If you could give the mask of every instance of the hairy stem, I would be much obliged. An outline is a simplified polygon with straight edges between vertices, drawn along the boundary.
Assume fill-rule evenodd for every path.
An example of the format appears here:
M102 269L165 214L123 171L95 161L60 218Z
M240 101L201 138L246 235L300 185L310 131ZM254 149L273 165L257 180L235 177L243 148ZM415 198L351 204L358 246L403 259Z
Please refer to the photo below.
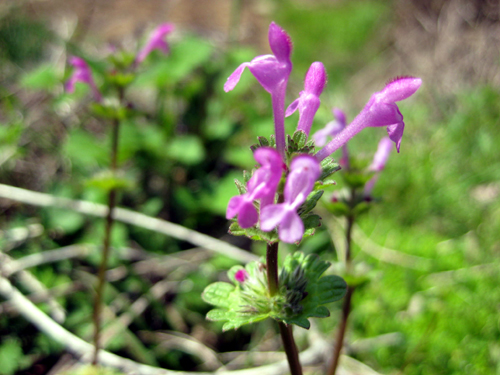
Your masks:
M348 319L351 309L351 303L352 295L354 291L354 287L348 285L346 293L343 302L341 322L337 334L333 355L332 362L328 371L327 375L335 375L339 362L340 355L343 347L345 332L346 332ZM355 219L354 215L350 213L347 218L346 239L346 246L345 261L346 271L348 274L351 270L352 238L352 231ZM351 189L350 204L351 212L355 202L355 189Z
M302 375L302 370L299 359L298 350L293 337L292 325L288 326L282 322L279 322L280 333L290 369L292 375ZM278 269L278 248L279 242L267 245L266 259L267 265L267 272L269 295L272 297L277 294L279 290Z
M110 251L110 245L112 229L114 221L113 212L116 205L117 192L115 188L112 188L108 194L108 211L106 217L105 231L103 240L102 257L100 266L98 272L98 283L94 303L93 319L94 327L94 352L92 362L95 366L98 362L98 355L100 347L101 325L103 298L105 283L105 277ZM120 120L114 119L112 126L111 170L114 176L117 168L118 141L119 137ZM123 98L123 89L120 92L120 102Z

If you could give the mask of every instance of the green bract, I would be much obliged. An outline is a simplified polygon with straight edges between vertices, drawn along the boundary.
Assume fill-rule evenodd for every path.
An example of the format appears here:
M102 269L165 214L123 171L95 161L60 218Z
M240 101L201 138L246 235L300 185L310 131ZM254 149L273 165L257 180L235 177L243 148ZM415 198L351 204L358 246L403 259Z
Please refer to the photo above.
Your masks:
M265 265L260 262L250 262L246 267L236 266L229 270L228 277L232 283L220 282L213 283L206 287L202 295L204 301L217 307L207 313L207 319L215 321L224 321L223 330L236 329L243 325L263 320L269 317L288 324L295 324L306 329L310 327L309 317L326 317L330 315L329 310L323 305L341 299L346 291L346 283L341 277L332 275L322 276L331 263L319 259L316 255L305 255L299 251L286 258L279 277L279 291L274 297L269 295ZM243 269L248 273L248 277L241 283L235 279L235 273Z

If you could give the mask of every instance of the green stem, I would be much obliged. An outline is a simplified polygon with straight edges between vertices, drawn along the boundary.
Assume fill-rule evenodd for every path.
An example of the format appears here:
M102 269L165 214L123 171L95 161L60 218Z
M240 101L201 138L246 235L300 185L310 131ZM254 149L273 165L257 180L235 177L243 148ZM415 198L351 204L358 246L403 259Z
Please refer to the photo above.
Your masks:
M337 334L333 355L332 362L327 373L329 375L335 375L339 362L340 355L343 347L345 332L346 332L348 319L351 309L351 299L355 288L348 285L346 293L343 302L341 322ZM345 265L347 274L351 273L352 261L352 231L355 219L355 216L351 213L354 207L356 196L355 189L351 189L351 193L349 205L351 210L347 219L346 238L346 242Z
M292 375L302 375L302 370L299 359L297 346L296 345L293 336L292 326L279 322L280 333L290 369ZM271 298L279 292L278 267L278 248L279 242L278 242L267 245L266 259L267 265L267 273L269 293Z
M113 211L116 205L117 191L113 187L108 194L108 211L106 217L105 234L104 232L102 255L101 263L98 272L98 283L94 303L93 319L94 327L94 350L92 362L95 366L98 362L98 355L100 348L101 325L103 301L104 289L106 281L105 278L110 251L111 234L114 221L113 215ZM112 174L114 175L117 169L118 141L119 137L120 119L115 119L112 124L111 167ZM120 89L119 95L121 104L123 101L123 89Z

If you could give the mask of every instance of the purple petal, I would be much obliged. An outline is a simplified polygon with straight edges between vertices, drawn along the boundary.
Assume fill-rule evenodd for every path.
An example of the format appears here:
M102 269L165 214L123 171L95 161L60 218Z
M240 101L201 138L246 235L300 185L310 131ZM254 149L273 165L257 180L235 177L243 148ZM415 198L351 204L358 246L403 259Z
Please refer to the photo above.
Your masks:
M248 279L249 275L247 271L245 269L241 269L237 271L234 276L236 281L240 282L238 283L243 283L244 281Z
M274 55L263 55L255 58L247 65L249 69L265 90L274 95L281 84L286 84L291 70L288 65L280 63Z
M258 213L255 207L251 201L249 202L245 202L241 207L238 216L238 223L241 228L249 228L257 224L259 218Z
M143 48L138 54L136 58L136 64L140 64L153 50L158 49L165 53L169 53L169 47L167 43L164 39L166 35L172 32L175 28L173 24L165 23L158 26L151 34L146 44Z
M245 68L246 66L247 68L248 63L243 63L229 76L225 84L224 85L224 91L227 92L233 90L237 83L238 83Z
M269 205L265 207L261 210L260 219L260 226L261 230L268 232L274 229L283 219L287 213L288 209L287 204L282 203L278 204Z
M239 195L231 198L228 204L228 206L226 212L226 219L230 219L236 216L239 212L240 208L244 201L244 197L243 195Z
M294 211L290 211L285 217L279 226L279 237L281 241L288 243L294 243L299 241L302 239L304 232L304 225L298 214Z
M290 64L290 57L292 48L292 44L291 39L287 33L283 29L273 22L272 22L269 27L268 37L270 46L273 53L277 58L281 62L286 62Z
M396 144L397 151L398 153L400 152L400 148L401 140L403 135L405 123L402 120L400 123L388 126L387 129L388 134L390 139Z
M389 137L385 137L380 140L378 147L371 165L368 168L368 170L378 172L384 169L389 156L392 149L392 142Z
M272 204L263 208L260 212L260 228L265 232L269 232L276 228L286 215L288 211L288 205L284 203L277 204Z
M295 100L290 104L286 110L285 117L288 117L294 113L298 108L300 101L300 96L299 98Z
M280 155L275 149L268 147L259 147L254 153L254 157L257 162L263 166L269 167L276 170L280 170L284 169L284 164Z
M375 95L382 97L379 100L387 102L395 102L403 100L409 97L415 93L421 85L423 81L419 78L411 77L397 77L390 81L382 91Z
M323 64L320 62L315 62L311 64L311 65L306 75L304 86L306 92L313 94L318 97L320 96L323 90L326 83L327 78L326 71Z
M366 123L365 126L377 127L382 126L386 126L395 124L399 123L403 121L403 117L399 110L396 104L392 103L380 102L374 102L369 108L369 113L367 113L365 119Z
M287 179L284 191L284 197L286 202L292 205L296 208L305 201L307 195L311 192L315 182L321 173L321 169L318 161L313 156L307 155L300 155L293 159L290 166L290 172Z
M334 117L344 128L346 125L346 116L344 112L341 109L337 108L333 108L332 111Z
M316 95L308 93L304 91L302 95L301 95L299 107L300 116L298 125L297 130L304 131L308 136L310 131L315 115L320 105L320 99Z

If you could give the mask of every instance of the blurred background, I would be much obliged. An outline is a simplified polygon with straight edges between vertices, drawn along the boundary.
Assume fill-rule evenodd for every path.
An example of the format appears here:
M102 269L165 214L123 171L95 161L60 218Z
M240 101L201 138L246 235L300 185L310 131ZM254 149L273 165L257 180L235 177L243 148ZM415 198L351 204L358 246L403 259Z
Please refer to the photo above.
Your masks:
M264 255L264 246L227 234L226 204L237 192L233 181L255 165L249 145L273 132L270 98L247 71L233 93L223 93L224 81L238 65L268 51L267 28L273 20L288 32L294 44L292 76L288 86L287 105L299 95L307 69L314 60L324 62L329 78L313 128L315 132L332 120L331 107L341 107L351 121L372 95L394 76L409 75L423 78L423 86L412 98L399 104L406 126L400 154L393 152L375 187L376 204L356 224L354 239L354 260L371 279L355 292L345 354L368 366L351 374L500 374L500 295L499 286L500 222L500 3L492 0L408 0L390 1L368 0L146 0L70 1L54 0L4 0L0 2L0 183L56 196L105 204L107 191L98 177L109 165L110 125L95 113L89 89L81 84L73 94L64 93L64 83L71 73L67 57L74 55L86 58L104 95L110 92L110 67L114 54L136 54L153 28L164 21L174 23L177 31L169 37L171 54L152 53L126 91L126 101L135 114L124 119L120 135L119 164L127 186L119 198L119 206L169 221L228 242L257 255ZM222 334L220 326L203 319L210 307L200 297L203 288L242 261L136 225L115 223L106 294L105 348L137 362L182 371L212 371L224 364L228 370L271 363L279 358L261 354L281 348L275 325L268 321ZM92 299L105 221L72 210L29 204L0 188L0 273L62 326L90 342L92 337ZM27 321L5 298L0 297L0 374L55 374L76 372L80 363L63 345L49 338ZM337 250L342 244L342 222L322 208L323 225L316 235L301 242L300 249L337 263ZM370 127L348 143L352 154L370 160L385 130ZM335 303L330 318L318 320L316 328L325 339L332 342L341 304ZM65 250L64 257L30 263L27 257L52 251ZM343 186L341 172L333 176L339 184L325 193L325 201ZM292 134L298 118L296 114L287 120L287 131ZM299 347L308 348L305 333L298 330ZM321 373L321 366L311 366L306 373ZM282 246L282 256L296 248Z

